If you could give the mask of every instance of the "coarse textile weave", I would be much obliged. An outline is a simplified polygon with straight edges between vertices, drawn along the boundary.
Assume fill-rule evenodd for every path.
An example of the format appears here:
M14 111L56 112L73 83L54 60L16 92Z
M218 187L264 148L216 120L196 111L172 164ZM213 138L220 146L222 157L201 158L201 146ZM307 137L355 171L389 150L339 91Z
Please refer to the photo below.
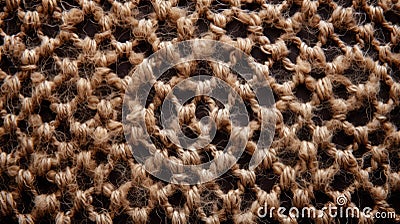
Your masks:
M289 208L314 207L322 215L322 207L336 204L339 197L345 196L345 207L372 208L374 212L397 212L396 218L374 220L378 223L400 223L400 2L396 0L313 1L307 0L196 0L31 0L0 0L0 27L0 223L99 223L347 223L373 223L371 219L362 214L359 218L333 218L325 214L322 218L299 218L279 215L275 212L272 216L258 217L257 210L264 205ZM167 44L196 38L216 40L235 46L252 57L263 70L274 94L278 116L274 140L263 163L254 171L248 170L248 162L257 139L257 129L248 141L245 152L235 166L217 180L194 186L178 186L161 181L145 172L133 158L131 148L125 140L122 121L122 108L124 92L131 78L130 74L143 59ZM200 60L188 69L180 67L168 71L161 81L166 87L171 79L180 75L213 74L214 65ZM228 129L220 128L212 144L215 151L224 147L230 134ZM201 116L221 106L214 102L212 108L205 102L195 102L196 116ZM211 158L214 151L196 154L201 161ZM168 150L162 139L154 138L160 149ZM189 135L197 135L190 123L184 131ZM160 100L156 92L149 97L149 102ZM250 114L256 110L249 105L248 110ZM257 120L257 116L253 114L250 119ZM170 151L170 156L180 156ZM155 121L158 115L154 107Z

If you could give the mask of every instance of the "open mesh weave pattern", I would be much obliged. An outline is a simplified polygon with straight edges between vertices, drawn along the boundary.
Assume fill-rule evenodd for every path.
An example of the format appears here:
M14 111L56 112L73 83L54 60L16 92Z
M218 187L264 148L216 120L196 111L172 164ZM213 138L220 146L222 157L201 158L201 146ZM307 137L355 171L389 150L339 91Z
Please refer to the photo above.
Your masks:
M316 207L320 213L322 206L335 205L337 197L344 195L348 201L345 207L371 207L374 211L397 211L396 219L378 220L378 222L393 223L400 220L400 44L400 2L385 0L324 1L296 0L281 1L249 0L134 0L130 1L98 0L1 0L0 5L0 57L0 223L224 223L280 222L291 223L366 223L372 221L364 216L347 220L328 217L314 219L281 217L274 213L273 217L257 218L257 209L265 204L277 207ZM263 69L274 93L278 115L275 138L265 160L256 171L249 171L247 164L250 154L246 152L231 170L215 181L196 186L177 186L160 181L146 173L132 157L131 147L125 141L121 116L124 91L130 79L129 74L141 61L169 41L175 42L194 38L212 39L231 44L252 56ZM200 61L192 72L213 74L213 66ZM230 134L221 129L213 145L222 146ZM178 74L180 70L172 70L165 82ZM255 140L250 138L246 151L250 152Z

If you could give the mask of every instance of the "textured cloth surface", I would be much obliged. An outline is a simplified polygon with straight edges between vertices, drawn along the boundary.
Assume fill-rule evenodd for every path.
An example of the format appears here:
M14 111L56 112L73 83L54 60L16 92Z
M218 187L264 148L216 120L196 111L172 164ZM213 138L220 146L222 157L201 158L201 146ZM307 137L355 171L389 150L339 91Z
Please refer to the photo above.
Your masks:
M154 0L115 1L111 0L1 0L0 5L0 86L0 223L261 223L367 223L373 221L362 214L359 218L332 218L326 215L319 219L291 218L274 213L272 217L258 218L257 211L260 206L315 207L320 213L322 207L337 204L337 198L344 196L346 201L345 207L371 207L374 211L396 211L397 217L378 221L382 223L393 223L400 220L400 44L400 2L387 0L321 1L297 0L293 1L237 0ZM148 56L170 42L189 40L196 38L218 40L232 45L251 55L263 70L274 92L278 118L274 140L263 163L254 171L248 170L248 163L257 138L257 130L249 140L245 152L237 164L217 180L196 186L177 186L159 180L146 173L132 157L132 150L124 138L122 119L122 108L124 93L130 79L129 73ZM160 82L166 85L172 78L184 73L213 75L213 66L208 62L192 63L190 69L178 68L169 71ZM220 129L213 144L216 151L225 146L230 134L228 130ZM196 103L196 112L207 114L213 109L204 104ZM162 139L155 138L155 144L162 149L168 150ZM196 155L202 160L212 156L215 152ZM156 95L150 95L149 102L160 100ZM184 133L196 135L191 128ZM251 114L254 108L250 105L248 110ZM181 156L169 152L171 156Z

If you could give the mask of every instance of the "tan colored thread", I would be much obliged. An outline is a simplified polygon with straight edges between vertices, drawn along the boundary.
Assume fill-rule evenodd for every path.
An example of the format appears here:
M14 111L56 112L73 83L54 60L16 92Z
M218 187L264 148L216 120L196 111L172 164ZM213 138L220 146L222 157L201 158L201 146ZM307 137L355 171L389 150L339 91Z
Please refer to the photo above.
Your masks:
M330 199L324 206L334 205L338 197L343 195L349 200L348 207L358 207L359 192L367 192L375 202L374 211L395 211L395 195L400 193L399 136L400 56L398 46L400 39L399 17L400 7L399 2L386 0L372 1L357 0L349 4L336 1L318 1L300 0L278 3L260 0L205 0L191 1L135 0L129 1L97 0L61 1L51 0L33 1L8 0L1 2L0 31L4 44L0 46L0 219L6 222L39 223L49 219L56 223L77 223L87 221L98 223L143 223L150 220L183 223L202 221L208 223L232 222L241 223L258 223L257 208L265 205L279 207L288 191L293 207L315 206L320 191ZM212 39L230 44L254 57L276 95L277 120L276 137L263 162L256 171L249 171L242 161L216 181L197 186L177 186L165 183L148 175L140 164L134 161L131 149L124 139L121 115L124 93L131 78L127 69L133 69L152 52L176 42L196 38ZM190 62L176 65L176 74L157 82L146 120L149 130L168 151L162 152L167 156L176 148L168 139L165 132L158 126L157 109L173 86L197 71L201 63ZM214 100L207 98L196 98L193 102L185 105L180 115L180 121L199 133L200 127L195 118L196 104L206 101L211 116L221 131L240 136L229 124L227 116ZM240 85L236 76L220 64L208 63L212 73L233 86L257 114L257 102L248 87ZM191 152L176 150L181 156L177 162L200 163L204 157L201 150ZM275 210L272 219L284 223L296 223L296 219L278 216ZM253 154L256 146L255 140L248 140L245 153ZM203 149L212 154L219 154L216 143ZM326 214L315 223L330 223L335 221ZM260 123L253 121L249 134L255 135ZM361 217L359 223L367 223L369 218ZM326 15L322 7L328 7L330 14Z

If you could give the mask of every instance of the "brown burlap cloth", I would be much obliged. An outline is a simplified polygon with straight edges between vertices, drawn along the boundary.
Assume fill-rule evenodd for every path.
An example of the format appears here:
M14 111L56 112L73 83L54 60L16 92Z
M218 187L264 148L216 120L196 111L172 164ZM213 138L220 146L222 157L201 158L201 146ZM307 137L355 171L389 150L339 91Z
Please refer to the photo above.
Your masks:
M394 223L400 221L400 96L400 3L396 0L313 1L307 0L270 1L262 0L133 0L129 1L101 0L1 0L0 25L0 86L0 223L270 223ZM145 172L132 156L132 150L124 138L122 119L122 107L124 92L130 79L129 73L146 57L156 51L167 42L173 43L194 38L212 39L233 45L252 56L263 69L274 93L278 118L274 140L263 163L254 171L248 170L248 162L257 139L256 129L247 144L246 151L236 165L217 180L195 186L178 186L161 181ZM323 207L338 205L338 197L344 197L343 208L371 208L373 212L397 212L396 218L372 219L363 213L353 218L329 216ZM266 204L270 207L299 208L308 207L315 208L322 218L290 217L288 211L260 217L256 211ZM187 71L194 74L213 74L213 65L200 61ZM214 149L223 148L230 134L228 129L220 128L217 132ZM184 72L176 68L163 77L162 83L168 86L168 80ZM196 105L200 113L209 113L211 109L205 103ZM198 159L205 160L213 153L197 154ZM163 141L155 138L155 143L163 150ZM188 135L196 135L195 131L187 129Z

